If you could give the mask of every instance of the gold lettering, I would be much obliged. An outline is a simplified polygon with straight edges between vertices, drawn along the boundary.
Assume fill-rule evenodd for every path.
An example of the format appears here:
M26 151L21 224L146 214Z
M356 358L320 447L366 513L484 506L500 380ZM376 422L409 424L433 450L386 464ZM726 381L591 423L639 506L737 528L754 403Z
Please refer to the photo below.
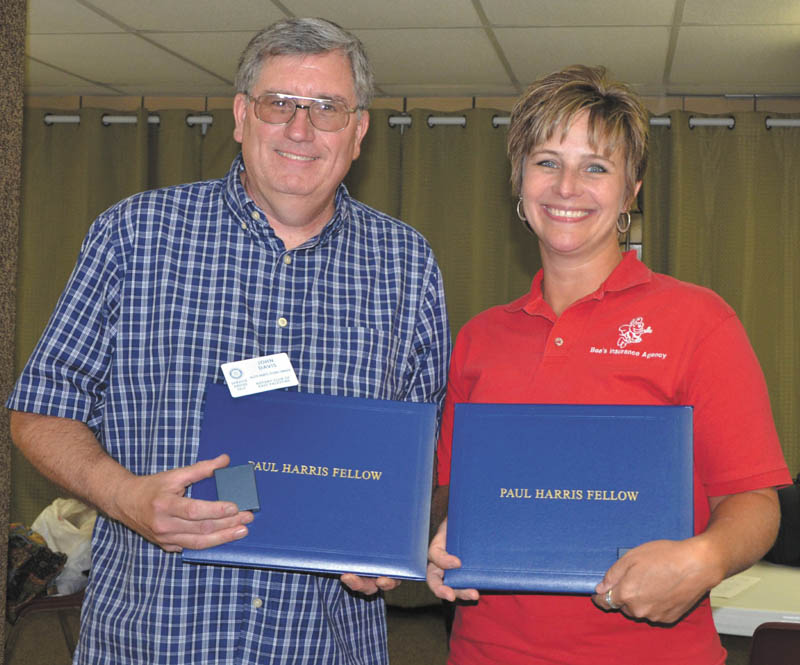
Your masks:
M532 498L529 492L529 488L500 488L500 498L527 499Z

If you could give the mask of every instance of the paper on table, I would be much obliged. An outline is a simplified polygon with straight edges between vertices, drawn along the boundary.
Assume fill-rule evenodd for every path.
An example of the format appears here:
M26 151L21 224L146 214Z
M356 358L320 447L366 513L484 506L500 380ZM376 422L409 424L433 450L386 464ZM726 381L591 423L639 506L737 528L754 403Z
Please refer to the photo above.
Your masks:
M742 574L738 574L724 580L710 591L711 595L720 598L730 598L734 597L760 581L761 578Z

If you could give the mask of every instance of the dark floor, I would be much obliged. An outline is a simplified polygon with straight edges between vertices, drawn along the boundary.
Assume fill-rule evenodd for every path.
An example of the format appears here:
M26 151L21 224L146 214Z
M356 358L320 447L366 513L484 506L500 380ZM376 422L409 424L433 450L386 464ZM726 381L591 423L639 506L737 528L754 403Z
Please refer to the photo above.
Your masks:
M389 652L392 665L445 665L447 656L445 625L440 605L413 609L389 608L387 616L389 640ZM69 665L71 661L63 630L66 631L72 641L77 636L78 610L62 610L58 612L44 612L25 616L13 629L6 625L6 634L14 641L12 653L7 653L5 665ZM750 637L722 636L723 643L729 652L728 665L748 665L748 658Z

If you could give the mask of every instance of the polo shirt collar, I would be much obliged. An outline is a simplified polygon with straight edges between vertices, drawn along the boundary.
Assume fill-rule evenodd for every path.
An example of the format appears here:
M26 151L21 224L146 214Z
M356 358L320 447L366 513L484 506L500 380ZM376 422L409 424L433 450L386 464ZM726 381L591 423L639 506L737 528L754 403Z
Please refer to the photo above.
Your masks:
M594 299L599 300L603 299L606 293L621 291L649 282L652 278L652 272L636 257L636 251L632 250L624 253L622 260L598 289L593 293L586 296L583 300ZM553 310L543 297L542 290L543 272L541 268L534 277L529 293L506 305L505 309L510 312L523 311L530 315L539 315L553 318Z

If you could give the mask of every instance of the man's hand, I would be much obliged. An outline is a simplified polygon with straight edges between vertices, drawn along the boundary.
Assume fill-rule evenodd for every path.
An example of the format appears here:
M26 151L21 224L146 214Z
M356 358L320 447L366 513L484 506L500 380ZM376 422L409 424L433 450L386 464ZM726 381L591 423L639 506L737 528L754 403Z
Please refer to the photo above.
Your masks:
M455 556L448 553L445 548L446 542L447 519L445 518L440 525L430 544L428 552L427 583L432 592L439 598L450 601L460 600L477 601L480 593L474 589L454 589L444 584L443 579L445 570L461 567L461 561Z
M250 511L239 511L233 502L196 500L185 497L186 489L193 483L213 475L214 471L229 464L228 455L221 455L215 459L200 461L193 465L146 476L127 475L125 479L115 487L110 505L109 514L167 552L180 552L183 548L203 549L245 537L248 532L246 525L254 519Z
M341 582L352 591L367 595L373 595L379 591L389 591L399 586L401 581L396 579L385 577L376 577L378 578L360 576L353 574L343 574L340 578Z

